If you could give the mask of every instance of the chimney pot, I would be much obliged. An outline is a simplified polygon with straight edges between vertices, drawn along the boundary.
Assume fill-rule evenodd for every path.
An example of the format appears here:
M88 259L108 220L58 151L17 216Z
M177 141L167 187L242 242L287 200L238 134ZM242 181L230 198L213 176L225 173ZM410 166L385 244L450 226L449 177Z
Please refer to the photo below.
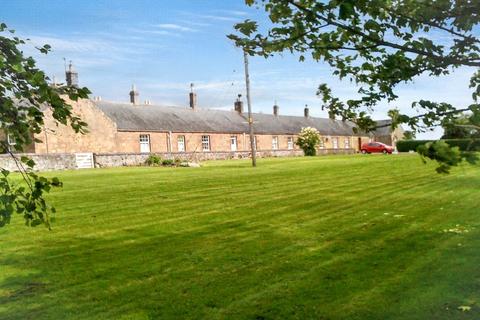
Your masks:
M190 86L189 101L189 105L192 110L195 110L197 105L197 99L196 92L195 94L193 87L194 89L194 83L191 83Z
M273 114L276 116L278 116L279 112L279 106L275 104L273 107Z
M189 104L191 109L194 110L196 109L197 105L197 97L196 93L192 92L190 92L189 95Z
M239 94L237 99L234 103L234 110L238 112L239 113L243 113L243 101L241 99L241 94Z
M306 105L304 109L304 117L308 118L309 116L309 109L307 105Z
M130 94L130 101L133 105L137 105L139 101L139 93L136 89L135 83L133 86L132 84L132 89L129 94Z
M65 71L66 77L66 81L68 86L78 87L78 72L75 71L73 65L71 61L70 62L68 68L69 69Z

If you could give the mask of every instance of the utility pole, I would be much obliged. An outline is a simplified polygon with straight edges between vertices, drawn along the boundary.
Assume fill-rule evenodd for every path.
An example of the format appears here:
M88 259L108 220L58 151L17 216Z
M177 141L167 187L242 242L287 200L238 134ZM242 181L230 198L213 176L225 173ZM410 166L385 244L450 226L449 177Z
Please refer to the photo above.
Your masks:
M248 66L248 55L245 49L244 51L243 50L244 54L245 76L246 86L246 91L248 110L248 120L249 128L250 142L252 158L252 166L256 168L256 145L253 126L253 120L251 106L250 88L250 84Z

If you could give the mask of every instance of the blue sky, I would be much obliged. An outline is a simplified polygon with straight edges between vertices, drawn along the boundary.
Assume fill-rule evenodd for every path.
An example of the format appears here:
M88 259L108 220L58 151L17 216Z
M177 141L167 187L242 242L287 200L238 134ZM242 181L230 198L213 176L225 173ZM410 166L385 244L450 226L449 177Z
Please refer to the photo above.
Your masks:
M264 13L260 10L246 6L242 0L177 0L173 1L123 0L86 0L82 1L62 0L0 0L3 21L20 35L30 38L33 45L51 44L53 52L44 57L29 48L24 49L28 53L36 57L41 68L60 82L64 81L64 66L63 59L72 60L79 73L80 84L90 88L94 96L101 96L103 100L128 101L128 93L132 84L136 84L142 101L147 99L156 104L185 106L188 102L189 84L194 82L200 107L231 110L237 94L245 91L242 52L227 39L226 35L233 32L233 25L248 18L267 23ZM331 75L331 71L326 65L310 61L300 63L293 55L285 54L268 60L258 57L250 58L253 109L257 112L270 113L275 100L280 107L281 114L301 115L305 104L309 105L313 116L327 116L321 109L321 102L315 94L318 85L325 82L331 85L335 94L343 98L356 97L356 88L347 81L341 82ZM375 119L386 118L386 111L395 106L412 114L410 106L413 101L424 99L449 102L459 107L463 107L471 103L471 93L468 89L469 77L474 69L460 69L451 76L439 78L420 77L412 83L403 85L399 88L400 99L391 104L380 104L373 115ZM441 130L419 136L429 138L441 135Z

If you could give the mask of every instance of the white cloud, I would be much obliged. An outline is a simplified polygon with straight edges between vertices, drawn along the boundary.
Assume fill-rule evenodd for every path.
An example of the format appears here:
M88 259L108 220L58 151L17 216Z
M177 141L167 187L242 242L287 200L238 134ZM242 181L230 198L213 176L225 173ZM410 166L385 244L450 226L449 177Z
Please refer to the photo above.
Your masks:
M174 32L164 30L150 29L134 28L130 28L127 30L126 31L135 33L140 34L156 35L160 35L177 36L178 34Z
M240 85L238 80L229 81L225 80L226 81L193 81L195 91L211 92L212 93L229 89L232 87L237 87ZM190 83L184 82L164 82L162 83L155 83L147 84L146 86L148 89L177 91L182 91L187 92L190 88Z
M30 55L34 57L41 68L45 70L51 75L57 75L57 79L63 79L64 58L71 60L80 70L92 69L137 61L139 56L148 52L153 43L145 41L145 37L140 37L127 32L123 34L118 32L98 32L94 34L87 34L78 32L66 35L64 34L28 34L29 40L22 48L26 55ZM48 55L40 54L35 48L46 44L49 44L52 49ZM28 38L19 31L18 35L23 38ZM155 43L155 48L162 48L161 44ZM94 71L89 71L88 74L94 74Z
M49 44L54 51L77 52L107 51L112 50L112 45L99 39L85 38L64 38L48 36L30 36L31 44L35 46L42 46L45 44Z
M238 18L229 16L221 15L199 15L198 17L210 20L215 20L224 21L235 22L239 20Z
M153 26L162 29L172 30L186 32L195 32L198 30L188 27L182 26L178 24L165 23L163 24L157 24Z
M216 12L219 12L224 13L229 15L240 16L244 16L248 15L248 13L244 11L236 10L216 10Z

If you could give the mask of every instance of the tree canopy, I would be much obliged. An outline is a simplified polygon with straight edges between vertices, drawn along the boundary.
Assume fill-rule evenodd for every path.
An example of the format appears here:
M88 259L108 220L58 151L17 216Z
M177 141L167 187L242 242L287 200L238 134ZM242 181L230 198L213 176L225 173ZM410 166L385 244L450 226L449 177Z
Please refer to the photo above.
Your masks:
M444 134L441 139L461 139L476 138L480 138L480 112L474 113L463 113L452 119L448 119L441 124L444 130Z
M298 53L300 62L308 58L326 63L333 68L333 74L341 79L347 79L358 85L358 98L343 101L334 95L334 91L326 84L319 84L317 93L330 113L355 122L360 129L373 130L377 125L369 115L380 102L392 102L398 98L396 91L399 84L411 82L415 77L424 74L434 77L445 75L460 67L472 68L472 74L469 85L472 91L471 105L455 106L442 101L412 101L412 109L416 110L415 116L392 108L389 113L394 128L403 122L419 133L451 119L459 112L479 110L478 99L480 95L480 39L476 34L480 19L480 7L475 0L333 0L327 1L305 0L245 0L248 6L256 5L265 9L271 22L268 26L260 26L257 21L247 20L234 26L239 33L227 36L250 54L267 57L284 51Z
M22 46L29 45L28 41L15 36L14 30L9 30L5 24L1 22L0 27L0 133L3 138L0 141L0 153L9 153L14 159L23 178L23 182L17 183L15 179L11 179L9 170L1 168L0 183L0 227L10 222L11 216L15 213L23 214L26 224L32 226L43 224L50 227L50 213L55 210L47 204L43 195L53 187L61 186L61 182L56 178L50 179L40 176L33 171L34 161L24 156L17 158L14 152L22 152L26 146L32 143L35 135L41 132L44 124L44 108L51 108L53 117L58 122L65 125L69 125L77 132L85 132L87 124L72 113L72 107L66 102L67 98L73 100L81 98L87 98L90 91L86 88L80 88L63 85L52 85L49 78L36 65L35 60L31 57L26 57L21 50ZM42 53L47 54L51 49L49 45L36 48Z

